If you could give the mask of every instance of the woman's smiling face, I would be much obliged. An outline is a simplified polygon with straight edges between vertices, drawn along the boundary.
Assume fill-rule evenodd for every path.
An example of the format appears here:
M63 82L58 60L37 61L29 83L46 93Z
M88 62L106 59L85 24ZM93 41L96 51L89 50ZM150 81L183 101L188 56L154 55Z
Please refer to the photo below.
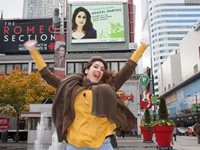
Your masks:
M90 67L90 68L85 70L85 73L88 79L93 83L98 83L102 78L104 74L105 70L104 64L103 63L99 61L95 61Z

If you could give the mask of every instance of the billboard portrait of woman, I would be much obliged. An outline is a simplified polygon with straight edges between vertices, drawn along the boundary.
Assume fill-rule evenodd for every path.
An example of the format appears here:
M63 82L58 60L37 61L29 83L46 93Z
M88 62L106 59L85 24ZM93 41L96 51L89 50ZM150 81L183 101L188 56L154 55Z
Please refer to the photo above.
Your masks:
M85 8L83 7L79 7L75 9L72 17L72 39L96 39L97 37L97 31L94 29L93 24L91 21L91 16L90 12Z

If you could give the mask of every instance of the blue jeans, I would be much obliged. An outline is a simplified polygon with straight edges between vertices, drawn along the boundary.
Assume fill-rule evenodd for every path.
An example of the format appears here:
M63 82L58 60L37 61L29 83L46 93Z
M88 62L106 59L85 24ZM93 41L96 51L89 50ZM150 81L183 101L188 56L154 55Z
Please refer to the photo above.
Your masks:
M68 143L67 142L66 150L113 150L113 147L112 147L110 138L106 138L104 141L104 143L98 148L78 148Z

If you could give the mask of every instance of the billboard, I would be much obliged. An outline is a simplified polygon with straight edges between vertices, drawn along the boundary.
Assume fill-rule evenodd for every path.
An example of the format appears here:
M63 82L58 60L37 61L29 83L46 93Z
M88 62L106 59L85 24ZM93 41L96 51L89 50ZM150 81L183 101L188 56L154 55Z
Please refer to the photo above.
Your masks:
M72 43L77 43L108 42L123 42L125 41L124 20L124 15L123 4L121 3L122 4L118 4L90 5L72 5L71 10L71 22L72 32L71 30Z
M68 19L67 26L67 52L86 52L121 51L125 51L129 50L130 37L129 24L129 12L128 3L117 2L109 3L110 2L102 3L98 3L98 4L90 2L78 3L70 3L67 7L68 11L67 12L67 21Z
M28 52L26 48L22 45L28 40L37 40L37 47L40 51L42 53L53 53L54 47L54 43L55 39L54 34L54 30L52 23L52 19L34 19L28 20L0 20L0 53L7 54L21 54L26 53Z

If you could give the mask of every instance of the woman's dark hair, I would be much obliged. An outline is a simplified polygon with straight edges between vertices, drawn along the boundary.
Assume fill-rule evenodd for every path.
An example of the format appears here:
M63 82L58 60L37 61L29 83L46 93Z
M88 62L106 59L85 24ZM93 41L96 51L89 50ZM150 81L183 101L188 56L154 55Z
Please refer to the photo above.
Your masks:
M86 23L83 27L83 30L86 31L93 29L93 25L91 21L91 16L88 10L83 7L80 7L76 8L73 14L72 21L72 29L73 31L77 29L77 24L75 23L75 19L78 13L82 11L83 12L86 14Z
M91 58L85 65L82 71L83 74L85 74L85 70L90 68L94 62L99 61L103 63L105 70L105 72L108 68L107 62L101 57L99 56L95 56L91 57Z
M94 62L99 61L103 63L105 69L104 74L101 80L101 82L110 84L113 88L114 87L113 84L113 79L115 75L115 72L113 71L108 70L108 66L106 61L100 56L93 56L85 65L82 71L83 74L86 75L85 72L85 70L90 68Z

